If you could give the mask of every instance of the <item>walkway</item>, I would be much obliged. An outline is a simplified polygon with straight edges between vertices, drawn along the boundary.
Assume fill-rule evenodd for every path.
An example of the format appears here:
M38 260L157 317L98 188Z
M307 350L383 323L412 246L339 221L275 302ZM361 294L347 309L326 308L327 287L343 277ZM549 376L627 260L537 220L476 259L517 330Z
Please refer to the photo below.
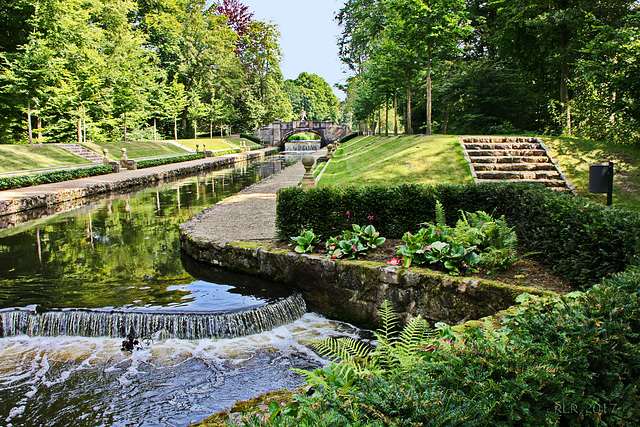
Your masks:
M264 149L190 161L170 164L135 170L126 170L116 173L54 183L9 190L0 191L0 215L5 215L36 208L49 206L92 195L124 190L137 185L163 180L180 174L184 174L205 169L213 169L217 166L221 167L235 163L240 159L261 157L275 150L274 148Z
M232 241L250 241L274 239L276 234L275 220L276 216L276 194L279 189L298 185L305 172L302 162L298 162L269 177L218 203L212 207L200 213L181 225L181 232L199 240L210 241L221 239ZM311 154L316 158L326 154L326 148Z

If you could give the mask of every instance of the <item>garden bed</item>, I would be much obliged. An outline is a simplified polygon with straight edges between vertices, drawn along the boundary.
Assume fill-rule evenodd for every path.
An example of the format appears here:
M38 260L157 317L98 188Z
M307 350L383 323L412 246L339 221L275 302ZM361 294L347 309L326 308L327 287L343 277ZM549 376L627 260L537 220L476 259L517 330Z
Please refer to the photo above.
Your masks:
M507 269L493 273L480 266L476 266L475 271L468 270L462 273L462 277L471 277L502 282L508 284L530 287L545 291L550 291L558 293L565 293L570 292L572 288L568 281L553 273L551 269L536 259L534 255L524 256ZM400 239L388 239L375 249L370 249L364 254L358 256L355 260L371 261L385 264L394 257L398 257L397 252L397 247L405 243ZM271 240L266 243L279 249L289 250L293 251L295 244L291 244L277 240ZM311 254L318 255L327 255L321 242ZM413 267L428 269L445 273L441 267L424 265L418 266Z

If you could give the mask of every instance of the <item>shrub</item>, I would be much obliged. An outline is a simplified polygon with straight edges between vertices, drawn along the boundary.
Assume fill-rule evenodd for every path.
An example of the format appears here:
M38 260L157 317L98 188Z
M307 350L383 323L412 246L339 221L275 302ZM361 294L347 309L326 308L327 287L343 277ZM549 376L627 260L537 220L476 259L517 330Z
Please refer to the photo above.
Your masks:
M166 157L154 159L150 159L137 161L137 168L139 169L151 167L180 162L202 159L204 158L204 153L201 152L192 154L177 156ZM223 154L228 154L231 152L237 152L237 150L225 150Z
M554 272L577 284L588 286L611 273L623 271L626 266L640 262L640 218L637 214L599 205L585 199L535 186L518 184L474 184L470 185L441 185L433 187L414 185L356 187L321 187L305 190L297 188L282 189L278 195L276 223L280 238L286 239L302 228L313 228L317 234L326 238L337 234L349 225L342 212L364 212L375 217L379 232L388 238L401 238L406 231L417 232L425 222L435 222L435 200L442 202L447 220L457 221L460 211L473 212L480 210L499 218L503 216L516 231L518 243L526 252L539 252L537 257L552 268ZM354 223L365 222L366 218L355 215L351 219Z
M0 190L14 189L43 184L59 182L106 174L114 172L114 166L110 165L102 165L85 168L71 169L48 172L36 174L24 175L0 178Z
M346 136L339 140L340 143L343 143L348 141L358 136L358 135L357 131Z
M263 144L263 143L261 139L256 137L253 135L243 133L239 135L241 136L240 137L251 141L257 144Z

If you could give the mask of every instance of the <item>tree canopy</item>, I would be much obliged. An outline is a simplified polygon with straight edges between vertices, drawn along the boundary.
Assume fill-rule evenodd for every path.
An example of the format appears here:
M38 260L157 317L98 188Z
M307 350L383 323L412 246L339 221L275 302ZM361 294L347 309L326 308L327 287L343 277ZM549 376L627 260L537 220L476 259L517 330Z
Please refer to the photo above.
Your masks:
M339 44L341 60L356 74L347 85L347 100L357 120L368 122L379 110L388 108L390 100L400 96L399 108L407 133L418 130L463 133L560 132L591 138L640 142L638 126L638 105L639 3L635 0L590 1L586 0L552 0L543 2L527 0L348 0L335 16L342 29Z
M1 0L0 17L6 25L0 31L0 142L54 142L147 139L155 138L158 132L172 138L194 137L199 124L237 131L250 131L279 117L287 120L291 113L290 103L282 90L281 54L278 42L279 33L275 25L256 20L246 7L236 0L223 0L212 6L202 0Z

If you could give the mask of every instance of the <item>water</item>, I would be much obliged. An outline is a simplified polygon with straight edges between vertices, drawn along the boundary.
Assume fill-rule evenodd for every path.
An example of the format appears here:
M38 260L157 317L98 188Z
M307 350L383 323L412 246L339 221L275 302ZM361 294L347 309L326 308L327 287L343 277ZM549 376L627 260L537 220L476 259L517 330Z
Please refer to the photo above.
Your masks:
M193 319L211 316L240 316L252 310L264 310L298 297L283 285L213 269L180 255L178 225L196 213L282 167L283 163L260 163L178 180L129 194L113 195L99 201L82 200L73 210L49 216L35 212L28 215L36 220L25 222L18 217L4 222L12 227L0 231L0 337L0 365L0 425L15 426L184 426L232 405L235 401L249 399L268 391L300 386L302 379L289 368L313 369L325 362L309 349L308 339L358 333L354 328L315 315L292 311L285 325L269 324L260 330L183 335L194 330ZM142 348L133 352L121 351L124 334L133 327L124 320L135 321ZM89 323L88 330L115 337L78 337L92 333L79 331ZM255 318L238 322L245 327L258 323ZM61 332L68 335L44 337ZM292 304L300 310L299 301Z

